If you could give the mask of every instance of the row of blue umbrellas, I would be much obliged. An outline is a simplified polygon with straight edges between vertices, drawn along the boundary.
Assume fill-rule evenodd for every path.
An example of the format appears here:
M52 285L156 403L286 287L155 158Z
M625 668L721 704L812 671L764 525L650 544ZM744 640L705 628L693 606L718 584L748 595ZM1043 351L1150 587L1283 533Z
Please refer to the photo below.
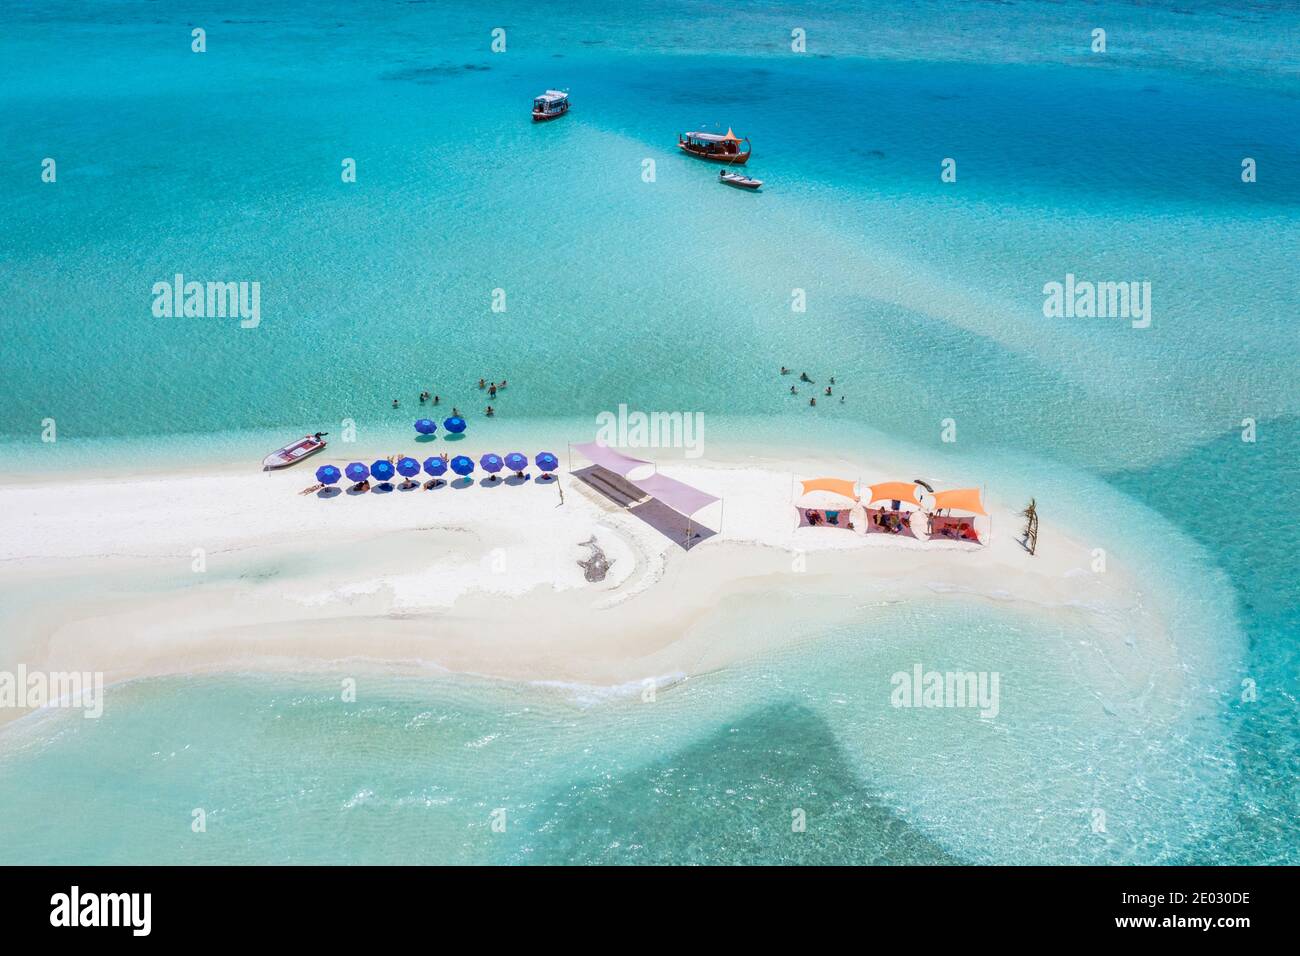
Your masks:
M467 476L475 470L475 462L466 455L459 455L448 461L438 456L428 457L422 464L412 457L403 456L395 464L385 459L377 460L368 466L361 462L351 462L342 472L334 465L321 466L316 472L318 482L329 485L335 484L345 475L350 481L359 482L371 477L381 482L390 480L396 473L410 479L423 471L436 478L450 470L461 477ZM513 452L503 457L489 453L480 457L479 464L485 471L494 474L504 467L517 472L529 467L529 459L521 453ZM546 474L558 469L559 461L553 453L543 452L535 456L534 463Z
M451 416L443 421L443 427L450 433L458 434L466 431L467 423L461 416ZM437 429L437 424L431 419L423 418L414 422L414 429L422 435L432 435Z

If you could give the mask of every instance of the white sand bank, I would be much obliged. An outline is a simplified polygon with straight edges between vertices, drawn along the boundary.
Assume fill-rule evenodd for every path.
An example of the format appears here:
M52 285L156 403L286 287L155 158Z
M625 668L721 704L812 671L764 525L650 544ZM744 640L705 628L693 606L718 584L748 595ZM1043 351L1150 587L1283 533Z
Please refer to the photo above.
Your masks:
M0 486L0 571L9 608L0 666L104 672L110 681L148 674L307 666L350 658L367 665L434 667L518 679L612 685L702 672L782 642L782 619L812 601L829 620L876 600L973 600L1001 602L1085 622L1125 642L1124 624L1142 601L1136 575L1112 563L1104 575L1091 572L1091 545L1044 521L1040 554L1031 558L1014 538L1021 523L1010 506L991 505L994 534L988 547L797 526L790 493L793 478L827 474L900 475L908 469L810 460L664 465L664 472L726 499L722 532L683 550L681 522L667 534L564 473L561 488L533 482L319 497L298 495L320 463L271 475L244 471L65 481L10 481ZM773 608L749 633L708 627L711 613L736 598ZM580 543L594 535L614 565L605 582L588 584L577 561L590 555ZM718 529L716 506L699 516L709 528ZM1144 612L1145 628L1160 625Z

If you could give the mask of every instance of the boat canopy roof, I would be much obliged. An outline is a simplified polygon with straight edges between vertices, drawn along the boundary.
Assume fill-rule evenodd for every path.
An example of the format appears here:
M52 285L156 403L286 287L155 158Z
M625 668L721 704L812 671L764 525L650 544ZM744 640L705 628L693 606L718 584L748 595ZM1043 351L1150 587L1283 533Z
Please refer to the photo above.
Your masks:
M566 91L548 90L545 93L535 98L535 102L557 103L567 99L569 95Z
M695 131L684 133L687 137L705 142L740 142L741 139L735 135L730 127L725 135Z

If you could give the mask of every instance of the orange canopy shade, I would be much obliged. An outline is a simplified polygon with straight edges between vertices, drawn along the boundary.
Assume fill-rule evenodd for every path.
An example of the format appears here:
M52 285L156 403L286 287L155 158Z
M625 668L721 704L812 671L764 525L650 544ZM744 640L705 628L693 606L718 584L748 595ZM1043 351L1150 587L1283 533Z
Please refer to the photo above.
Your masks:
M960 489L936 492L934 496L936 510L941 509L952 509L969 512L979 515L987 515L981 500L980 488L966 488Z
M803 489L803 494L816 491L825 491L841 495L850 499L856 499L855 482L851 480L835 478L819 478L801 482Z
M734 133L731 127L729 127L726 135L725 139L739 142L739 138Z
M885 500L896 500L909 502L919 507L920 503L916 496L916 484L909 482L885 482L870 486L871 497L870 502Z

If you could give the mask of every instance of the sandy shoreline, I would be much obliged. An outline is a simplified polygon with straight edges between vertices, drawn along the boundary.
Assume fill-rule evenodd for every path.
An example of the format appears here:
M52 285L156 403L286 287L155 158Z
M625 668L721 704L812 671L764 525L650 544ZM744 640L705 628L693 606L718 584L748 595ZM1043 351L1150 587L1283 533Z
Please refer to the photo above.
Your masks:
M2 670L21 662L34 669L102 671L110 682L150 675L215 671L300 669L346 660L358 668L419 666L517 680L610 686L691 676L779 645L814 603L818 620L846 619L866 602L927 600L992 602L1110 632L1117 647L1132 640L1116 626L1143 603L1139 579L1113 563L1103 575L1090 571L1091 551L1070 530L1044 522L1041 535L1052 544L1031 558L1018 543L1015 510L992 501L993 534L987 547L797 526L790 494L793 480L828 474L899 475L907 469L812 459L777 461L665 463L663 471L726 499L722 532L685 551L667 534L563 472L561 488L530 482L334 497L300 496L316 465L266 475L233 467L225 471L65 481L7 482L0 489L7 526L0 538L0 565L11 600ZM590 553L579 544L594 535L613 563L606 581L589 584L577 562ZM720 607L762 607L751 629L711 626ZM718 528L717 508L700 515L708 527ZM1159 631L1159 621L1145 610L1143 626Z

